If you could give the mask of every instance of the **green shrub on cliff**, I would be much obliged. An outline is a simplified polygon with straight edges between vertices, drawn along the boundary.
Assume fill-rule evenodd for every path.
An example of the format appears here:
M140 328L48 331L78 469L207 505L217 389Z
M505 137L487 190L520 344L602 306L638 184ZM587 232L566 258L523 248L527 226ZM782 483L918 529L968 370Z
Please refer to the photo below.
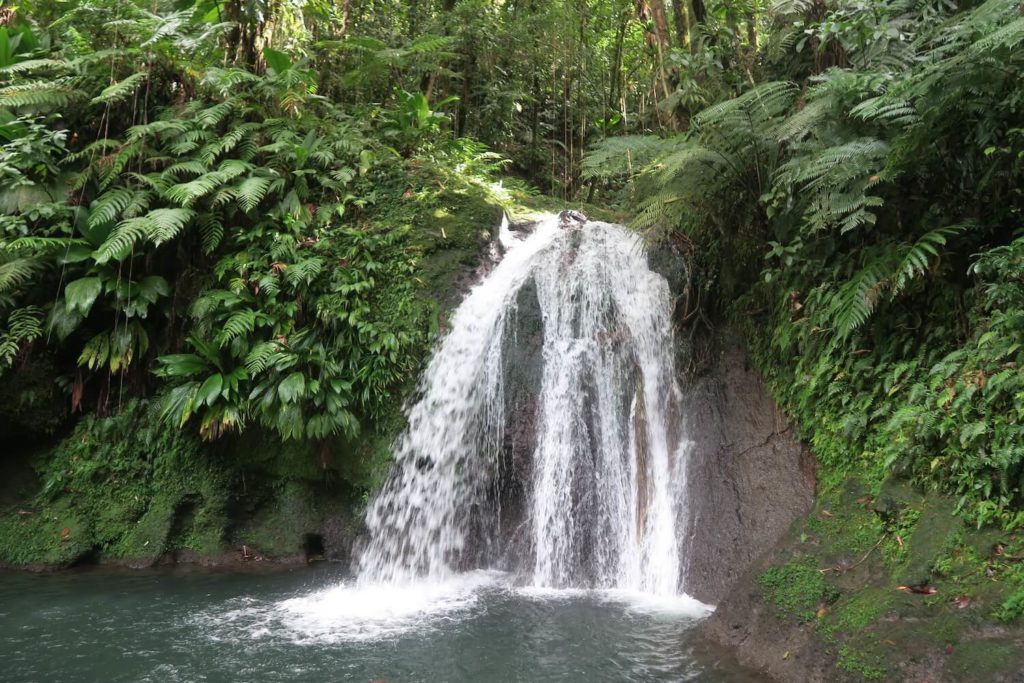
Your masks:
M1024 224L1024 136L1020 114L1024 93L1024 21L1015 0L989 0L957 7L894 2L788 4L779 19L795 18L805 44L818 45L810 78L804 61L751 80L749 90L692 115L688 132L663 140L650 137L609 139L593 152L585 169L595 180L618 179L642 201L637 224L655 237L677 234L692 245L695 273L689 301L711 302L710 311L745 326L756 358L779 399L816 450L825 484L834 488L851 475L878 485L891 473L956 496L959 510L973 522L1014 528L1024 524L1024 416L1022 324L1024 305L1021 229Z
M392 410L394 395L409 384L426 352L436 313L419 260L442 248L478 248L481 225L466 231L461 217L446 227L433 215L456 198L475 208L489 201L482 180L500 164L480 145L454 139L440 127L446 118L422 97L397 100L390 106L337 104L317 94L337 77L312 69L313 58L266 48L256 63L221 60L226 25L212 24L200 7L161 15L132 5L98 0L78 5L24 61L0 67L0 219L0 370L16 376L42 357L51 365L72 410L104 410L135 395L166 394L164 420L213 440L256 424L282 438L316 441L357 434ZM28 431L41 427L25 415L15 423ZM442 47L424 44L416 49L421 58ZM19 31L34 30L20 17Z

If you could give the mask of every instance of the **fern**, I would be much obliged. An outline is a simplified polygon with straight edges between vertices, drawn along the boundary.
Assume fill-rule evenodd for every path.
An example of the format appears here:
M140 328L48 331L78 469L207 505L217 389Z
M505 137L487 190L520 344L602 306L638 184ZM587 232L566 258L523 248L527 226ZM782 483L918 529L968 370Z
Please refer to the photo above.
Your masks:
M198 225L201 237L204 252L211 255L224 238L224 227L222 222L218 216L214 214L204 214L198 218Z
M152 223L149 233L149 238L156 247L175 238L195 217L195 212L189 209L175 208L162 208L152 210L144 218Z
M263 200L271 186L272 179L266 177L256 176L250 176L234 188L234 192L237 197L239 205L246 212L251 211Z
M195 216L195 212L186 208L162 208L152 210L144 216L123 220L116 226L94 255L98 263L105 263L111 260L123 260L136 243L147 239L157 246L174 239Z
M972 221L961 224L934 229L923 235L912 245L908 246L901 262L897 267L895 280L893 286L893 293L898 294L903 291L910 282L916 278L924 275L928 270L931 259L939 257L941 248L947 244L948 239L959 234L973 226Z
M31 280L40 268L40 264L35 258L4 255L0 254L0 296L9 295Z
M136 193L130 188L119 187L107 191L91 206L88 222L89 227L94 229L99 226L112 222L130 205Z
M254 346L245 359L245 365L248 372L253 376L260 374L272 366L274 360L280 356L281 345L273 340L268 342L262 342Z
M41 337L43 333L43 310L36 306L29 306L12 311L7 319L5 328L0 333L0 369L10 367L23 348Z
M228 345L232 340L242 336L250 334L255 330L258 314L252 310L241 310L231 314L215 337L215 343L222 348Z
M30 59L6 65L0 68L0 77L20 75L36 71L46 71L63 70L66 66L66 62L60 60L44 58L38 59Z
M61 83L52 81L37 81L28 83L7 86L0 89L0 106L13 108L54 109L65 107L72 101L81 97L81 93Z
M164 194L167 198L183 207L190 207L197 200L213 192L223 184L225 178L224 174L218 171L212 171L186 183L180 183L167 188Z
M141 84L146 81L148 77L148 72L142 71L131 75L118 82L113 83L105 88L100 94L91 100L91 104L104 104L108 105L120 102L132 96Z

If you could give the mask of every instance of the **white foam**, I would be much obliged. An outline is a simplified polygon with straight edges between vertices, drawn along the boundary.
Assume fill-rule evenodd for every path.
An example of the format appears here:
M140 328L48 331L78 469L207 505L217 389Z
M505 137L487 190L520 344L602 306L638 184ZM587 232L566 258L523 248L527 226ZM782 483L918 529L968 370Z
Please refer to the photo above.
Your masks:
M482 589L495 584L501 574L481 571L458 575L444 581L427 583L381 584L343 583L330 588L275 603L271 608L276 612L279 628L298 641L333 642L378 640L429 628L438 620L455 618L469 614L479 601Z
M700 601L686 594L666 595L634 590L613 588L605 589L554 588L542 586L526 586L515 589L516 595L528 600L550 602L569 602L588 599L621 606L631 611L676 617L703 618L713 613L715 607Z

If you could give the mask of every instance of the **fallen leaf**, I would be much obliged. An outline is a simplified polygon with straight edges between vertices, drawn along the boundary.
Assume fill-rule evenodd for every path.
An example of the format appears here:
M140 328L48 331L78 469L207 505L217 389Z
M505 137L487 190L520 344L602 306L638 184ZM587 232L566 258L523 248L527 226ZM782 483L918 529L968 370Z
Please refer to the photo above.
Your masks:
M61 539L65 541L69 539L70 537L70 529L65 527L61 531Z
M830 518L834 516L833 515L830 511L826 510L822 510L821 512L821 516Z
M895 539L897 543L901 549L905 546L903 540L899 534L895 535Z
M884 643L891 646L895 646L897 644L893 641L888 639L884 641Z
M934 586L926 585L921 585L907 586L901 585L896 588L896 590L918 594L931 595L936 593L939 591Z
M954 650L954 648L952 644L947 644L945 651L946 654L949 655L953 654Z
M827 608L823 607L822 607L817 610L816 614L816 618L820 619L821 618L825 616L828 612Z
M997 544L994 548L994 553L997 555L1001 555L1004 553L1005 549L1003 545L1001 544Z
M951 602L959 609L963 609L969 606L971 602L971 598L966 595L961 595L954 598Z
M784 660L788 660L790 653L789 651L785 651L782 658Z

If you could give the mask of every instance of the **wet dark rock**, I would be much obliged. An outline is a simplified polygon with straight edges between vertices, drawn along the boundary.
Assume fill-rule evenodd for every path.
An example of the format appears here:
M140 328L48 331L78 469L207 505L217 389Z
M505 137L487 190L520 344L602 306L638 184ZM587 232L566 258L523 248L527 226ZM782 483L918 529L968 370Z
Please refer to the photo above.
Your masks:
M569 209L558 213L559 225L564 229L581 227L588 222L588 218L579 211Z
M691 382L685 393L683 409L687 437L692 443L688 474L688 500L690 512L687 551L688 570L686 591L702 601L717 603L728 593L754 561L783 537L794 521L809 512L813 502L815 485L815 460L809 449L798 441L792 426L778 410L758 373L752 369L743 351L737 345L725 342L709 371Z

